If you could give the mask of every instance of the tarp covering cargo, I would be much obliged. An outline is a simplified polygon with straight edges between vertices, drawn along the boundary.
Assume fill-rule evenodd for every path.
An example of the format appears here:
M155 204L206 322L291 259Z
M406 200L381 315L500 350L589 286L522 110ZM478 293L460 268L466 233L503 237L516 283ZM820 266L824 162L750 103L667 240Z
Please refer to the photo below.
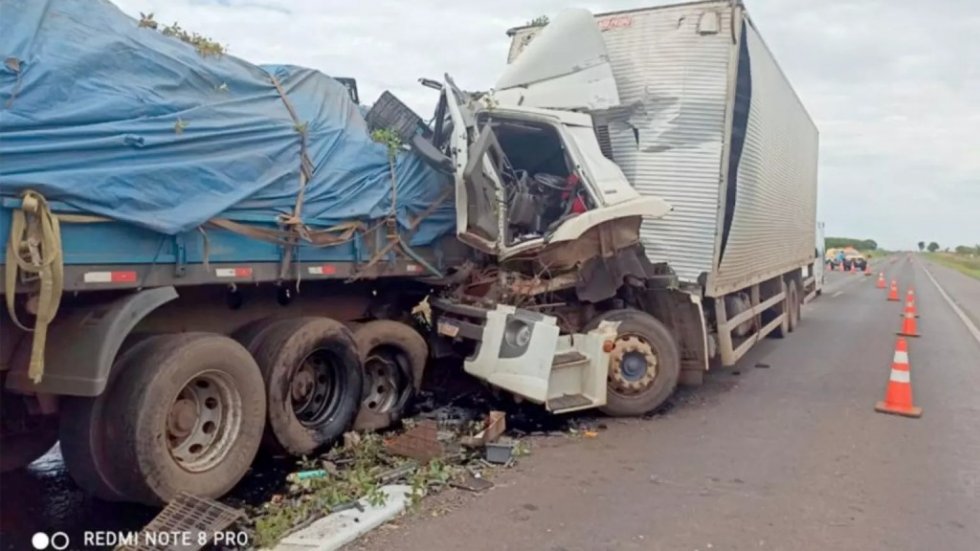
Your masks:
M260 67L228 55L203 55L192 45L140 24L106 1L42 0L0 0L0 193L9 198L28 188L77 210L129 222L169 235L191 229L217 216L236 221L274 223L280 214L291 215L301 196L301 223L322 229L340 223L384 218L391 212L393 196L402 228L444 194L450 182L412 154L399 152L394 170L397 188L394 195L386 145L372 141L363 118L342 84L316 71L292 66ZM410 243L422 246L449 232L455 223L451 200L424 219ZM303 138L313 175L300 194Z

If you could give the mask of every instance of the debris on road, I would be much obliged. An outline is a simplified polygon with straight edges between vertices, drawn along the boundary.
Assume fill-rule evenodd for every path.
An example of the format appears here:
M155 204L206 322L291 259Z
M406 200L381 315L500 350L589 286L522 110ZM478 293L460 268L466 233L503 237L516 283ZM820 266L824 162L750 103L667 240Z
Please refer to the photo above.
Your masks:
M473 492L480 492L493 487L493 483L486 479L468 472L450 481L450 486L461 489Z
M462 445L473 448L485 446L490 443L494 442L503 434L506 429L506 414L501 411L491 411L484 423L484 428L472 436L464 437L461 441Z
M205 548L216 535L244 516L242 511L232 508L211 499L195 496L181 492L155 517L151 520L135 538L135 545L122 545L116 548L123 551L140 551L158 548L150 544L155 538L148 535L165 533L189 534L180 541L189 545L180 547L189 551Z
M495 464L506 464L511 461L514 456L514 452L516 444L513 440L508 439L496 442L488 443L485 448L485 457L488 462Z
M451 436L445 434L440 439L440 432L436 421L429 419L420 422L403 433L386 440L384 445L387 452L393 455L414 459L426 463L436 458L449 455L451 449L456 443L451 441Z

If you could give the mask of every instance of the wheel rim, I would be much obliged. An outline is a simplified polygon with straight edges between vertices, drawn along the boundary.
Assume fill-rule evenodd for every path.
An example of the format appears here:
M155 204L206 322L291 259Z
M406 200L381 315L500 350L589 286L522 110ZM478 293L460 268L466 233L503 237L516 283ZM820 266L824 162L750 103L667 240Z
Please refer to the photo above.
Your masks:
M364 368L365 376L365 391L361 406L378 413L385 413L397 408L404 385L404 379L399 362L399 355L373 352L366 360Z
M167 443L170 454L182 468L191 472L207 471L222 461L232 449L242 424L242 399L235 385L226 374L216 371L207 371L194 376L180 391L172 403L167 418Z
M608 379L611 389L620 394L638 394L648 389L655 381L658 370L658 358L652 346L642 336L628 334L618 336L610 356L609 373Z
M326 350L319 349L310 353L299 365L290 382L290 396L294 414L301 425L314 428L333 416L338 406L338 382L334 356Z

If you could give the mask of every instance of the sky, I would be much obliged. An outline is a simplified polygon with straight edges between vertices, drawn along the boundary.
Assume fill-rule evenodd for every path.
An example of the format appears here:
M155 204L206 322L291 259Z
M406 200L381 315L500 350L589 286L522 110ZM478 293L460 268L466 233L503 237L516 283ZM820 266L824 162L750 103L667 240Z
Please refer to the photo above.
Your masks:
M745 0L746 9L819 128L820 146L818 218L826 223L826 235L874 239L888 249L912 249L918 241L937 241L942 247L980 243L980 28L980 2L970 0ZM673 3L660 0L535 0L455 1L417 0L113 0L133 17L152 12L161 24L174 22L225 44L231 54L255 63L286 63L316 68L330 75L357 78L362 103L370 103L388 88L427 119L435 104L436 92L416 84L419 77L439 78L448 72L462 88L489 89L505 65L509 40L504 32L539 15L553 16L572 5L600 12Z

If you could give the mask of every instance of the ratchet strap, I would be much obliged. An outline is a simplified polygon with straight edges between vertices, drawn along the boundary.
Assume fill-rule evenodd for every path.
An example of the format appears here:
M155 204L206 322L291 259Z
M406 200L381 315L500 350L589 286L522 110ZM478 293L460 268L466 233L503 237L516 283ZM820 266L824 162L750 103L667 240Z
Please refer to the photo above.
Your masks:
M58 311L63 288L64 274L59 220L51 213L48 203L40 193L29 190L23 193L21 208L12 212L11 230L6 252L5 275L5 293L7 310L13 322L23 330L34 333L28 372L28 376L35 384L42 381L44 370L44 353L48 327ZM39 281L34 328L30 328L21 322L16 313L15 298L18 275L22 282Z

